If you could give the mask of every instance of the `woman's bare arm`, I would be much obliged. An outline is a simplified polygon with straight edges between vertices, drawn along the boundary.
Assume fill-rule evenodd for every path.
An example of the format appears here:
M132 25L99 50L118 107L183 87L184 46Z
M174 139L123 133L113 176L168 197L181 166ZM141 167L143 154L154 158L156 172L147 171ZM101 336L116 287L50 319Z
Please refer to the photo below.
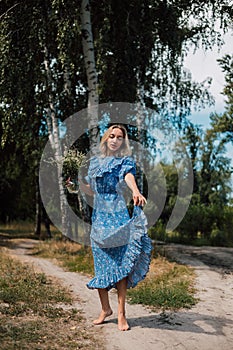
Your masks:
M88 195L93 196L95 194L92 190L89 184L86 184L79 179L79 186L81 190L82 191Z
M133 193L133 197L134 205L141 206L145 205L147 201L146 200L146 199L140 192L137 186L134 175L130 173L128 173L125 175L125 179L126 183L130 189L131 189Z

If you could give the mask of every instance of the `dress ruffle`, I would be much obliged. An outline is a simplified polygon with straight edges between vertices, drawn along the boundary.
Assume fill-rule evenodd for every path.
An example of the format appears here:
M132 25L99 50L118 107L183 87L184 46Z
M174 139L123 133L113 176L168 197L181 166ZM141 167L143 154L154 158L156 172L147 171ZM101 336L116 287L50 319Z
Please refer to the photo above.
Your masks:
M133 216L129 223L130 227L131 236L127 245L121 248L126 248L124 252L123 258L120 265L117 266L109 272L105 274L100 275L96 275L86 286L91 289L100 288L106 288L108 291L112 288L116 288L116 283L126 277L128 282L127 288L135 287L138 283L140 281L144 279L149 269L150 260L152 247L151 240L147 235L146 224L146 219L145 215L140 207L135 207ZM98 248L107 251L113 248Z
M98 157L94 157L91 159L90 166L88 172L88 177L94 179L97 177L101 177L106 173L111 173L117 168L121 165L120 175L119 173L120 180L124 173L129 171L133 169L135 169L135 164L132 158L128 156L122 157L113 157L111 156L109 157L102 158Z
M130 219L127 209L124 207L125 203L120 200L119 201L124 210L119 211L124 223L119 224L119 226L112 229L108 226L103 230L99 230L98 222L93 222L92 229L91 238L99 247L104 248L109 248L122 246L128 244L132 242L136 239L140 239L146 232L147 222L146 216L140 207L135 206L134 209L132 218ZM117 205L117 200L110 202L111 206L111 210L113 214L120 205ZM103 202L103 206L105 209L105 216L109 208L107 208L106 203ZM127 211L127 219L125 218L124 211ZM115 203L114 207L112 203ZM113 222L113 218L111 217L111 218ZM120 218L117 219L120 221Z

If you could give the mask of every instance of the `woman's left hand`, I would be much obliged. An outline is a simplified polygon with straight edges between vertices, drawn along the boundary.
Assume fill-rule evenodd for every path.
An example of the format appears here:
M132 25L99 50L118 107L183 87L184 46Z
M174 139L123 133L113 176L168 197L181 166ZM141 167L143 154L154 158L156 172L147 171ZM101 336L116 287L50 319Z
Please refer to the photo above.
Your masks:
M133 196L134 205L139 206L144 206L147 202L146 198L139 192L135 192L134 191Z
M140 192L137 186L134 175L130 173L127 173L125 176L125 180L128 186L132 191L133 193L133 197L134 205L138 206L142 206L146 204L147 203L146 199Z

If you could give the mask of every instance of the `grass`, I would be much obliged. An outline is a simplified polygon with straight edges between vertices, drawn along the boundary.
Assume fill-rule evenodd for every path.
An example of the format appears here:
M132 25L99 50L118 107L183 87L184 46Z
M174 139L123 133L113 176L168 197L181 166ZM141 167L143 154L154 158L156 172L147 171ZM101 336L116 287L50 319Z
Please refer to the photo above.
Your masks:
M34 229L34 224L30 222L12 222L8 224L0 224L0 234L2 238L8 238L6 239L17 238L31 238L35 237L33 233Z
M36 238L34 232L35 227L35 223L28 221L12 221L11 223L5 224L0 223L0 236L3 238L11 239L16 238L30 238L34 239ZM56 227L52 226L50 227L52 235L56 235L55 236L59 234L59 232ZM46 234L46 231L43 225L41 229L42 233Z
M194 270L186 266L172 262L160 256L155 250L150 266L150 270L144 281L140 282L137 287L128 291L128 301L131 303L140 303L155 309L169 310L170 309L176 310L180 308L189 308L197 302L195 298L195 291L193 287L195 276ZM93 276L94 272L93 259L90 247L84 247L77 243L69 241L61 241L61 235L54 231L54 238L49 241L41 241L37 243L34 249L33 254L49 259L53 260L69 271L78 272ZM16 223L8 229L12 229L10 237L18 237L18 232L24 232L29 231L29 226ZM2 233L1 225L0 227L0 233Z
M68 241L63 241L51 240L49 241L40 242L34 249L34 254L44 258L51 259L56 259L57 262L64 267L69 271L83 273L91 276L94 272L92 252L90 247L84 247L77 243Z
M192 269L180 264L170 262L162 257L158 256L157 258L152 259L150 270L145 280L140 283L135 288L128 291L128 298L130 303L135 304L143 304L149 306L155 310L159 309L166 310L176 310L182 308L189 308L194 305L197 301L194 296L195 292L193 285L195 275Z
M28 266L17 263L9 257L5 257L2 255L0 259L1 268L0 277L0 300L15 307L20 306L21 312L27 311L28 304L30 307L30 311L37 312L41 305L49 305L51 302L56 303L62 302L66 303L70 303L71 299L64 290L60 288L57 290L52 287L50 282L44 273L34 273Z
M0 341L2 350L20 349L25 350L53 349L56 350L64 349L64 343L67 350L74 349L102 349L103 347L91 329L85 324L81 311L72 306L72 296L67 290L48 278L42 273L37 273L29 266L23 264L16 260L9 257L1 247L0 256Z
M197 301L194 296L195 292L193 286L195 277L194 270L186 266L178 264L174 262L169 262L167 259L160 256L153 257L150 266L150 270L144 281L140 282L136 288L128 290L127 296L130 303L139 303L150 307L153 309L172 310L170 309L176 310L180 308L189 308L194 305ZM42 242L37 245L34 250L34 254L38 255L45 258L56 259L58 263L69 270L84 273L93 276L94 272L93 261L90 247L85 248L76 243L69 242L55 241L52 240L47 242Z

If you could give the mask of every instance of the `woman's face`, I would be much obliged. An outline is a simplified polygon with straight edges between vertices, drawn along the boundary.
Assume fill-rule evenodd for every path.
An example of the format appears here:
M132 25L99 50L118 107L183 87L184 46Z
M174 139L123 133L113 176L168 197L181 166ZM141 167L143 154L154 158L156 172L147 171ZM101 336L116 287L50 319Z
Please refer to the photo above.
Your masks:
M106 145L107 143L108 153L109 155L113 155L118 151L122 144L124 139L123 138L123 133L121 129L117 128L116 128L112 130L107 140Z

